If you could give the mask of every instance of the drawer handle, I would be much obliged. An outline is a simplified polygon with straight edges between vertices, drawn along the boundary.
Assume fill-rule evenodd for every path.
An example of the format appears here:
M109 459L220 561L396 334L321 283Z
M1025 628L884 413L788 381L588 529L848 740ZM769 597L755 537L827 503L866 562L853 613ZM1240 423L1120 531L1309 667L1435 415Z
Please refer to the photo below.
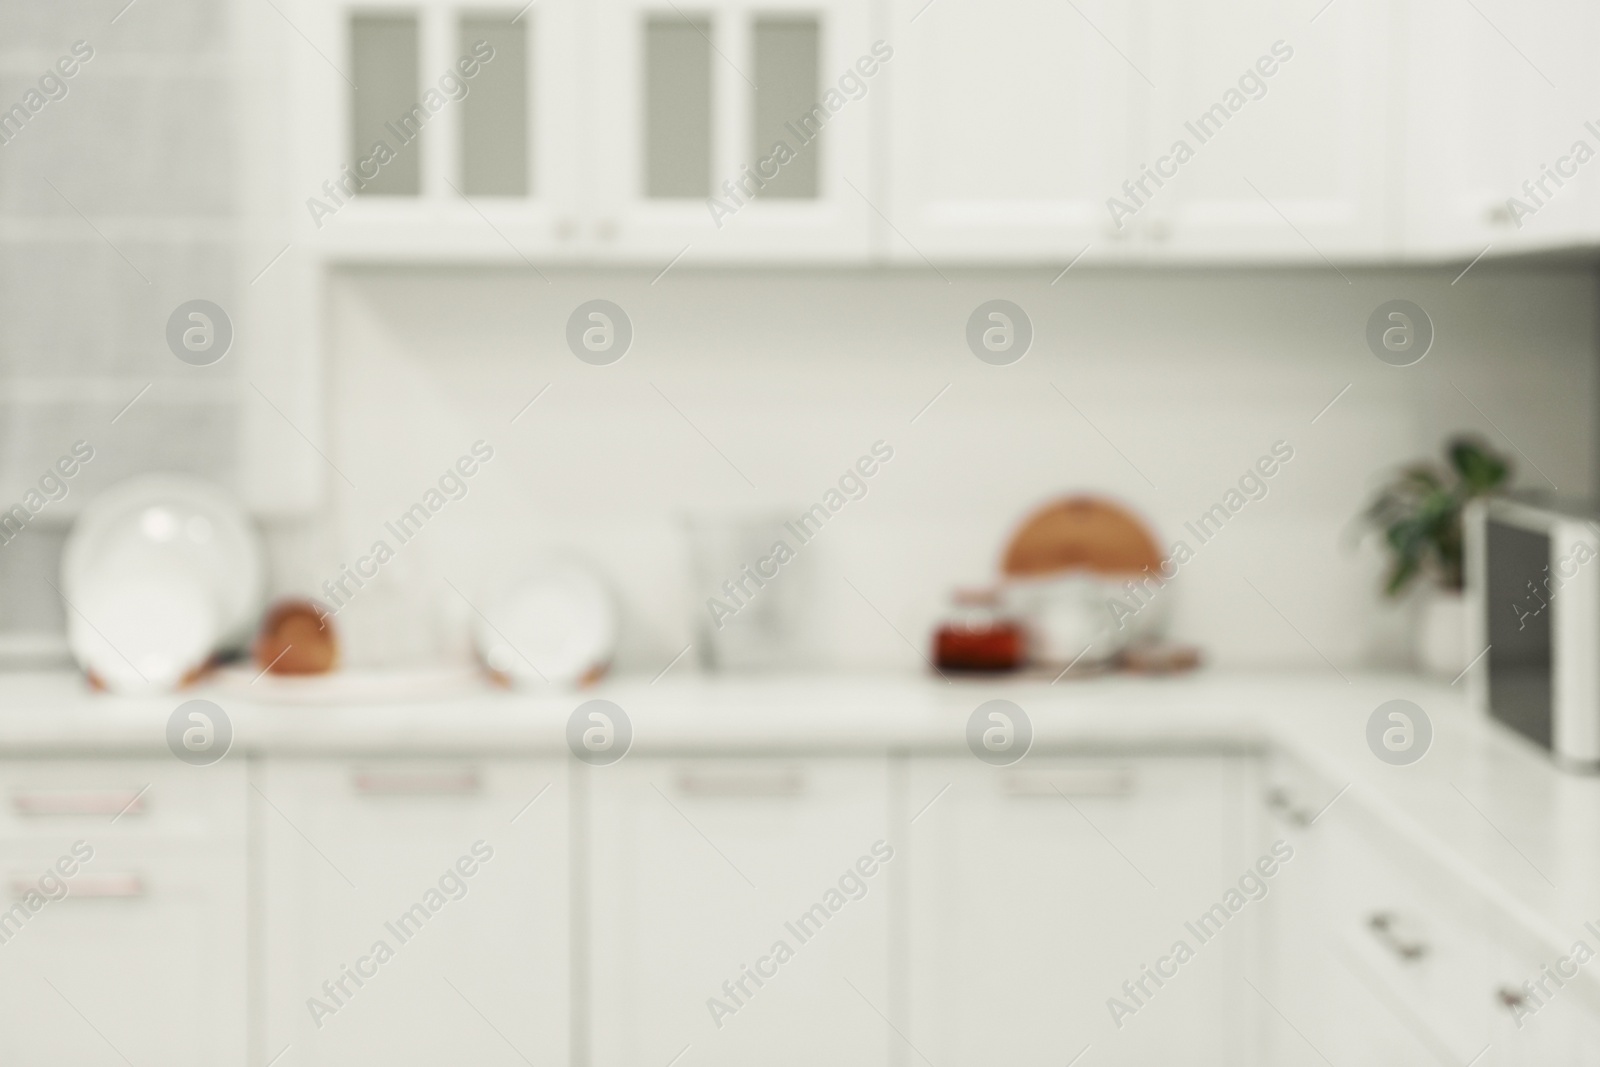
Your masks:
M1404 962L1414 962L1424 958L1429 953L1429 946L1422 940L1415 938L1407 938L1396 929L1400 924L1399 918L1392 912L1375 912L1368 918L1368 925L1377 940Z
M61 899L104 899L137 898L145 895L146 888L142 877L138 873L99 875L80 875L65 882L69 892ZM14 899L21 899L30 892L38 892L38 880L16 877L11 880L11 892Z
M12 799L14 808L20 816L29 817L94 816L140 815L145 811L144 790L112 791L31 791L14 793Z
M1008 796L1019 798L1088 797L1126 797L1134 792L1134 774L1128 767L1111 768L1077 768L1059 769L1051 772L1011 773L1002 777L1002 788Z
M481 777L476 770L466 769L452 772L387 772L358 771L353 776L354 787L358 793L371 796L392 795L468 795L480 792L482 787Z
M805 778L799 770L787 769L780 771L759 771L724 772L684 771L679 774L677 782L678 792L685 796L706 798L717 797L791 797L805 793Z

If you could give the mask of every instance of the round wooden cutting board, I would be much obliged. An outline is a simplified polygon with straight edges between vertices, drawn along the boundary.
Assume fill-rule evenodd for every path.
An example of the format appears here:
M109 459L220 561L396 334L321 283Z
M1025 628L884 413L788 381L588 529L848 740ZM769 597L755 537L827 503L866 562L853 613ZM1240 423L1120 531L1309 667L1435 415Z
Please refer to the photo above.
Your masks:
M1026 517L1013 535L1002 557L1002 572L1009 577L1032 577L1070 570L1080 570L1116 575L1141 573L1147 568L1157 572L1163 559L1153 536L1139 518L1115 502L1089 495L1076 495L1055 500Z

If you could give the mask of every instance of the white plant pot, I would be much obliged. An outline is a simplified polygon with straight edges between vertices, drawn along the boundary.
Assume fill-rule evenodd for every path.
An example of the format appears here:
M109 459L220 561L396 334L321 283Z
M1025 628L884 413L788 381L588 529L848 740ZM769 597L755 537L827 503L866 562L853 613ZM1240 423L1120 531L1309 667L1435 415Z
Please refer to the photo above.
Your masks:
M1466 602L1463 594L1455 591L1432 590L1424 598L1420 608L1416 638L1417 661L1422 670L1435 677L1454 680L1465 668L1469 659L1466 644Z

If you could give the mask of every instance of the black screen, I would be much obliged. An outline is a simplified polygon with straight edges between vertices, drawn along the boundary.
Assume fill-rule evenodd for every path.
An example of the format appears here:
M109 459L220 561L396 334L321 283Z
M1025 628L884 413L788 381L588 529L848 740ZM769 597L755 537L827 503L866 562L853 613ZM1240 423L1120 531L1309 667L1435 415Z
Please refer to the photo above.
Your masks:
M1490 711L1493 717L1548 749L1552 742L1553 696L1551 594L1545 585L1551 543L1547 535L1491 520L1487 524L1487 569L1486 598Z

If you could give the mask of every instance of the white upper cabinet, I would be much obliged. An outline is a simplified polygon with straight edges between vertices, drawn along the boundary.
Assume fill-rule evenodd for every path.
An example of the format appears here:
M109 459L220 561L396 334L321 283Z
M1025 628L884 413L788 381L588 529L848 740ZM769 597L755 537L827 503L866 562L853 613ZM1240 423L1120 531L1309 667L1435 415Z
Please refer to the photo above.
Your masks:
M1587 172L1600 148L1600 114L1584 111L1600 86L1590 54L1600 34L1600 10L1576 0L1546 0L1532 12L1507 0L1337 0L1286 5L1268 0L793 0L543 0L285 1L285 12L309 46L289 48L289 187L297 241L335 259L625 263L659 271L674 263L1050 264L1076 261L1342 263L1469 257L1600 242L1600 182Z
M863 260L868 256L868 197L874 196L868 121L875 94L881 94L887 46L874 46L871 5L848 0L675 4L662 0L604 0L589 9L594 52L589 157L595 167L587 207L594 254L603 259L659 259L663 265L682 254L685 265L717 260Z
M1594 51L1600 40L1600 11L1579 0L1557 0L1534 7L1500 0L1475 0L1475 5L1456 5L1443 0L1413 0L1408 6L1405 148L1407 173L1402 198L1407 252L1417 256L1476 256L1487 248L1497 254L1595 241L1600 233L1600 112L1594 108L1596 81Z
M1316 5L1285 5L1267 0L1149 0L1146 70L1156 87L1143 95L1150 103L1129 188L1118 185L1118 216L1135 234L1142 257L1303 262L1378 258L1395 251L1398 230L1389 210L1393 99L1391 82L1399 18L1386 0L1340 0L1318 12Z
M1079 0L1075 5L1018 0L891 0L887 41L894 49L885 131L891 170L879 208L887 218L886 253L891 260L908 263L1037 261L1064 265L1092 243L1096 258L1119 244L1105 202L1126 176L1135 103L1149 88L1131 57L1138 49L1133 7L1108 0Z
M575 2L547 0L535 5L484 3L463 7L432 1L400 6L301 0L294 15L313 47L294 51L296 115L304 130L290 141L300 146L293 185L300 238L336 258L504 260L560 259L580 252L578 133L583 121Z

